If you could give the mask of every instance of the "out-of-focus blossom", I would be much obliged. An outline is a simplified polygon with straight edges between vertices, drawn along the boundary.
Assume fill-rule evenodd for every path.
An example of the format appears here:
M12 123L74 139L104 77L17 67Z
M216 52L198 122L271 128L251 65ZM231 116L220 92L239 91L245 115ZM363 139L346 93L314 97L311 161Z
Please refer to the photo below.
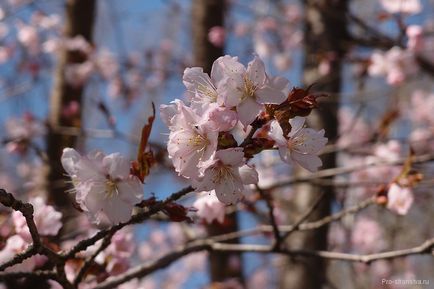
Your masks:
M226 33L225 28L220 26L214 26L209 30L208 37L209 42L213 44L214 46L219 47L223 47L225 41Z
M397 13L416 14L422 11L422 4L421 6L420 0L380 0L380 2L383 7L387 12L392 13Z
M18 33L17 37L20 43L28 49L30 53L35 54L39 53L39 37L37 29L35 27L28 25L20 24L22 25L18 25L17 30L18 28Z
M65 78L67 82L71 85L76 87L80 87L84 85L90 77L94 71L94 64L89 61L85 61L87 62L76 64L70 64L66 66L65 71Z
M366 143L372 136L372 130L362 117L356 115L349 109L344 107L339 109L338 113L339 127L340 137L338 141L338 144L343 146L354 145L362 143Z
M269 135L276 143L278 147L280 156L283 161L289 163L291 159L307 170L314 172L318 170L318 167L322 165L322 162L318 155L327 142L327 138L324 137L324 130L316 131L310 128L304 128L305 118L301 117L295 117L289 121L291 127L291 131L287 137L283 135L283 131L278 122L274 120L271 125L271 129Z
M258 179L257 172L252 168L244 164L244 154L242 148L229 148L231 149L220 150L215 153L214 158L205 165L204 176L194 185L198 191L208 191L215 190L216 196L218 200L226 204L231 204L237 202L242 196L244 189L244 185L257 183Z
M21 253L27 249L31 244L18 235L13 235L7 239L5 247L0 251L0 264L4 263L11 260L17 254ZM39 263L37 259L42 257L39 255L35 256L26 259L22 262L6 269L5 272L28 272L33 270L36 266Z
M76 193L75 196L77 203L98 223L105 219L114 224L127 221L131 216L133 207L143 199L143 188L142 184L138 178L130 174L130 164L128 160L118 153L114 153L107 156L101 152L95 152L91 153L86 156L82 156L72 148L66 148L63 152L61 160L64 168L71 178Z
M291 55L288 53L279 53L273 56L273 62L275 67L280 71L285 71L289 69L291 67L292 61Z
M206 220L207 224L211 224L214 220L220 223L223 223L225 216L225 205L217 199L214 190L209 193L205 193L196 200L193 205L197 210L197 214L200 218Z
M397 85L401 83L405 80L407 76L411 75L417 72L418 67L415 61L414 56L412 52L408 50L404 50L398 47L392 47L389 51L385 52L378 51L374 51L371 57L371 63L368 69L368 71L371 76L385 76L388 84L393 85Z
M385 245L383 237L383 233L378 223L371 219L364 217L359 217L356 221L352 229L351 242L352 240L353 247L357 252L366 254L376 252L384 248Z
M412 204L414 200L413 193L411 188L401 186L395 183L392 183L389 188L387 195L387 208L395 212L400 215L406 215Z
M62 226L61 217L62 219L62 214L54 209L52 206L46 204L44 200L40 197L37 197L29 200L29 202L33 205L34 209L34 220L39 233L42 236L55 236L58 232ZM14 223L16 233L29 242L31 241L31 237L29 229L27 225L26 220L22 213L18 211L14 211L12 214L12 218Z
M417 25L409 25L406 30L406 34L408 38L408 41L407 45L408 49L409 49L416 52L421 51L423 48L423 29L421 26Z

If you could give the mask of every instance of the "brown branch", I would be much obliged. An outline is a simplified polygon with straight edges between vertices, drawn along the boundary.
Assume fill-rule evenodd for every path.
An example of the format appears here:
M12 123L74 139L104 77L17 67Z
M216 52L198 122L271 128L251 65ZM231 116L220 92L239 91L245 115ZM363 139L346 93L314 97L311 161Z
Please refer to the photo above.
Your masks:
M157 260L146 263L133 268L118 276L110 278L94 287L93 289L107 289L114 288L123 283L135 278L142 278L158 270L165 268L188 254L201 251L229 252L246 253L271 253L282 254L294 257L301 256L321 258L329 260L334 260L366 263L366 264L379 260L399 258L412 255L431 254L434 247L434 238L426 241L419 246L407 249L379 253L366 255L361 255L327 251L297 250L275 250L274 246L270 245L244 244L239 244L217 243L209 239L197 241L175 250Z
M67 259L73 257L77 253L81 251L85 250L90 246L94 244L99 240L110 234L113 234L117 231L128 225L140 223L161 211L166 205L177 200L183 196L195 190L193 187L189 186L171 195L163 201L158 203L151 207L148 211L136 214L129 221L115 225L107 229L102 230L98 232L93 236L87 239L83 240L78 243L72 248L67 252L63 254L63 257Z
M113 234L108 234L103 240L101 244L97 250L88 258L80 269L73 283L76 288L79 284L85 276L89 268L90 268L93 263L95 258L110 245Z
M272 198L271 194L263 190L256 184L256 188L259 193L266 203L268 209L270 222L273 230L274 238L274 247L277 251L280 247L282 239L279 230L274 213L274 207L272 203Z
M395 165L401 165L405 163L407 157L403 157L396 160L391 161L385 160L380 160L376 162L368 163L345 167L340 167L321 170L315 173L304 176L297 177L293 177L281 182L273 184L262 189L266 190L273 190L285 186L292 185L297 183L310 182L323 178L346 174L365 169L375 166L388 165L392 166ZM414 163L422 163L434 160L434 153L428 153L421 155L414 157Z

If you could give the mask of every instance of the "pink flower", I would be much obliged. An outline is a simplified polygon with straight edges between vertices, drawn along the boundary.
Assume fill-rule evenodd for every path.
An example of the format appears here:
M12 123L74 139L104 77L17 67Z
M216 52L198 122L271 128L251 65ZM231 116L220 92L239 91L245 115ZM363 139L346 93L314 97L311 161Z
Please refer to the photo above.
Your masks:
M408 42L407 45L408 49L412 50L417 52L422 50L424 45L423 36L423 29L421 26L417 25L409 25L406 30L406 34L408 38Z
M226 204L234 203L240 199L244 190L244 186L248 184L253 184L258 182L258 175L256 170L246 165L243 159L244 153L242 148L228 148L230 149L220 150L215 153L214 158L204 165L204 169L203 177L194 184L198 191L208 191L215 190L218 200Z
M39 233L42 236L55 236L58 232L62 226L61 217L62 219L62 214L54 209L51 205L46 205L46 203L40 196L35 198L28 201L33 205L34 209L34 220ZM14 224L16 233L29 242L31 241L31 237L25 218L20 211L15 211L12 213L12 217Z
M400 215L406 215L412 204L414 199L412 191L409 187L403 187L395 183L390 185L388 192L388 197L387 208L395 212Z
M399 47L392 47L389 51L385 52L375 51L371 56L371 63L368 69L369 74L372 76L386 76L387 83L393 85L397 85L403 82L407 76L416 73L418 68L414 58L413 52L408 50L404 50Z
M380 0L380 2L383 7L387 12L392 13L399 13L416 14L422 11L420 0Z
M198 216L203 219L210 225L214 220L220 223L223 223L225 216L225 205L218 200L216 196L214 190L209 193L205 193L198 198L194 203L193 206L198 210L197 213Z
M289 121L292 129L291 130L287 137L283 135L283 131L277 121L273 121L271 125L271 129L269 133L270 138L274 140L278 148L281 159L289 164L290 158L304 168L312 172L318 171L318 167L322 165L322 161L318 156L319 153L324 147L327 142L327 138L324 137L324 130L316 131L310 128L304 128L305 118L301 117L295 117Z
M205 119L208 123L209 128L213 130L220 131L218 132L228 131L235 127L238 121L238 117L236 112L228 108L219 106L215 103L216 104L210 104L205 114L206 115Z
M219 80L219 75L215 74L214 64L211 73L211 78L208 74L204 73L202 68L198 67L186 68L183 75L183 82L187 90L187 96L191 102L193 107L201 109L200 108L209 104L217 102L218 96L216 84Z
M351 238L355 251L366 254L376 252L384 248L385 245L383 237L383 233L378 223L372 219L361 217L355 223L352 232Z
M174 124L171 128L172 130L169 136L168 148L169 158L171 158L176 171L181 175L187 178L194 178L198 177L200 172L197 167L199 163L208 160L216 150L218 133L210 128L208 124L203 122L201 117L190 108L185 106L181 101L177 103L177 113L167 122Z
M223 47L225 40L226 35L225 28L220 26L214 26L209 30L208 37L209 42L213 44L214 46L219 47Z
M4 263L11 260L16 254L21 253L31 244L18 235L13 235L7 239L5 247L0 251L0 264ZM31 258L26 259L21 263L8 268L4 271L11 272L28 272L33 270L37 264L37 257L39 258L42 256L38 255Z
M230 108L236 106L239 119L244 126L249 125L263 108L263 104L270 103L279 104L285 100L287 96L287 91L288 81L282 77L270 78L266 75L264 63L256 56L248 65L247 69L239 62L236 57L231 57L226 55L217 59L213 65L213 71L219 80L217 87L219 102Z
M138 178L130 174L130 164L128 160L118 153L114 153L107 156L101 152L96 151L85 156L82 156L72 148L65 148L61 158L62 164L65 170L71 177L74 188L76 200L80 205L96 223L100 223L103 219L107 219L110 223L115 224L127 221L131 216L132 210L135 205L143 199L143 186Z

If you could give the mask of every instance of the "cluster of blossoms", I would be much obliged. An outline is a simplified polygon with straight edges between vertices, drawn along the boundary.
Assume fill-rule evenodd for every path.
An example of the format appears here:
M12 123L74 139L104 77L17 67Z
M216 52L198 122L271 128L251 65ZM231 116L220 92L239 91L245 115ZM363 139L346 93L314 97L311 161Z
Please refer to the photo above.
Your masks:
M24 216L18 211L14 211L12 214L11 219L13 226L7 222L3 223L0 229L0 235L2 239L6 239L6 243L0 252L0 265L10 260L18 253L20 253L30 246L32 242L31 235ZM44 199L40 197L30 198L29 202L33 205L34 211L34 218L35 224L41 237L48 237L57 235L62 226L61 217L62 219L62 214L49 205L47 205ZM48 261L46 257L39 254L27 259L23 262L6 269L6 271L13 272L26 272L34 270L35 268L43 266Z
M264 64L257 56L245 67L236 57L222 56L214 62L210 76L198 67L188 68L184 71L183 82L187 89L188 105L177 99L169 105L162 105L160 109L162 118L170 130L168 145L168 152L176 171L182 176L190 180L197 191L215 192L217 199L226 204L234 203L241 198L246 185L258 183L258 175L255 169L246 162L263 149L272 149L275 143L279 151L282 160L286 162L294 161L310 171L316 171L321 164L318 154L328 141L324 136L324 130L318 131L304 127L305 119L294 114L286 118L280 118L272 112L284 106L289 114L292 104L288 99L288 81L282 77L271 77L266 74Z

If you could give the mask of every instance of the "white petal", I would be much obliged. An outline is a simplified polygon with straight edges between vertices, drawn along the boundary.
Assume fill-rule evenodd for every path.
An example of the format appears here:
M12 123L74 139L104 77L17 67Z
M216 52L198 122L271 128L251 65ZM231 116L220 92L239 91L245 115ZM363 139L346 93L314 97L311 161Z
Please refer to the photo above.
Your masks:
M244 101L237 106L237 110L240 122L245 126L250 125L255 119L263 107L261 104L259 104L254 100L250 97L247 97Z
M235 166L239 166L243 163L243 159L244 155L243 148L238 147L236 148L231 148L223 150L220 150L215 153L215 157L216 159L220 159L225 165Z
M72 176L76 174L77 169L76 166L79 161L81 157L81 156L75 149L69 148L65 148L63 151L61 158L61 162L63 167L68 174Z
M261 88L260 88L255 91L255 96L256 98L259 103L268 104L280 104L284 101L286 100L287 96L280 90L269 86L265 86Z
M291 130L288 136L291 137L292 137L300 131L303 127L305 122L305 119L306 118L297 116L292 119L289 120L289 124L291 125Z
M252 184L256 184L258 181L258 175L257 171L253 168L247 165L243 165L239 170L240 176L242 181L244 185Z
M120 201L116 198L108 198L103 204L102 211L107 217L111 222L114 225L119 223L128 221L130 219L132 211L133 206L124 202Z
M104 167L110 176L114 179L118 178L123 179L128 177L130 172L130 162L124 157L119 153L114 153L104 157L103 162L102 162Z
M221 183L217 183L216 186L215 190L217 198L222 202L226 204L231 204L235 203L242 197L242 193L244 189L244 185L242 184L241 180L233 179L227 179Z
M283 131L281 127L277 121L272 121L270 126L269 137L276 142L276 143L279 147L283 146L286 150L287 145L287 141L284 137L283 135Z
M253 60L248 64L247 71L247 76L253 83L255 86L260 87L264 85L266 79L265 68L264 64L261 59L257 56L255 56L254 60Z
M132 205L134 205L140 202L143 198L143 185L138 178L137 178L133 176L129 176L126 180L118 182L117 185L119 196L123 201Z
M304 142L296 146L295 150L296 150L302 153L313 154L318 154L324 147L327 142L327 138L323 137L324 133L324 130L316 131L310 128L306 128L302 129L298 137L302 137L304 140Z
M318 156L309 154L301 154L295 151L294 150L291 154L292 159L296 162L301 166L311 172L316 172L321 165L322 165L322 161L321 160Z

